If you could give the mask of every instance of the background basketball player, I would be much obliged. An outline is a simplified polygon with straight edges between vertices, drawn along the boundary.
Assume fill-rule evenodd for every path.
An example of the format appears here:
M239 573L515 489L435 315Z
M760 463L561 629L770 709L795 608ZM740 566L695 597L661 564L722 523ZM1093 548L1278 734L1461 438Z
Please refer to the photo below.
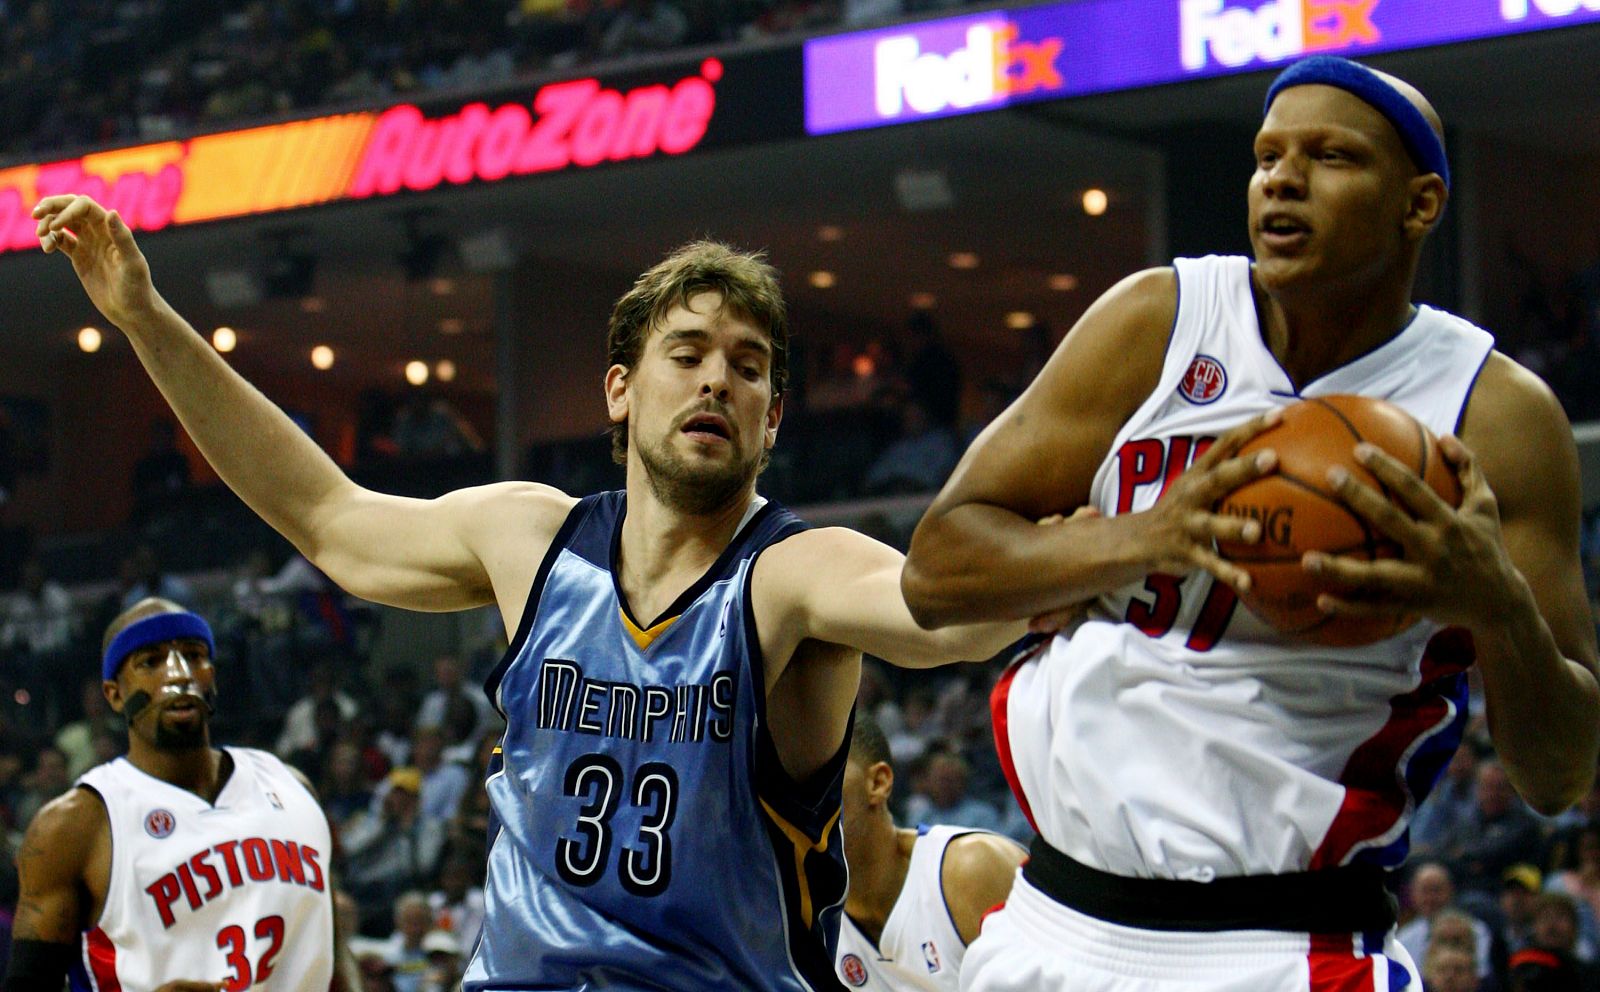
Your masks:
M1600 735L1595 642L1578 563L1579 487L1572 433L1552 393L1465 320L1410 302L1419 251L1446 206L1448 173L1438 115L1412 86L1341 59L1315 58L1290 67L1273 86L1256 143L1248 216L1255 257L1187 260L1125 279L1091 307L1024 395L978 439L917 530L903 583L915 614L928 624L1034 615L1092 595L1089 620L1003 681L995 702L997 733L1019 797L1042 835L1005 909L991 918L967 957L966 989L1328 988L1365 979L1393 989L1417 977L1394 932L1381 876L1405 857L1407 820L1459 740L1465 717L1465 667L1480 664L1493 740L1517 790L1542 812L1561 810L1589 789ZM1258 540L1260 526L1211 512L1219 496L1273 468L1270 451L1248 461L1232 457L1281 405L1334 392L1389 398L1438 433L1466 495L1457 511L1391 457L1363 448L1356 453L1406 509L1343 476L1329 479L1350 507L1405 550L1405 560L1368 563L1309 553L1303 564L1339 589L1319 602L1330 615L1407 615L1427 618L1395 639L1338 651L1288 639L1234 606L1246 573L1215 555L1213 539ZM1085 502L1103 512L1039 533L1031 520ZM1099 954L1111 943L1130 949L1124 961Z
M147 265L124 222L84 196L43 199L35 211L45 249L65 251L94 304L123 331L195 442L228 485L337 583L356 595L394 606L437 611L498 604L511 645L489 686L508 722L502 754L487 783L497 823L490 855L483 937L465 978L467 989L526 987L713 990L800 989L830 984L845 874L838 836L839 783L863 650L906 665L987 658L1024 631L1018 622L929 633L914 623L899 592L900 553L851 530L813 529L755 495L755 482L782 420L788 339L784 305L773 270L758 259L709 242L685 247L643 275L612 311L604 392L627 490L576 500L546 485L512 482L458 491L431 501L386 496L357 487L287 416L240 377L155 291Z
M164 599L145 599L116 618L106 630L102 673L106 700L128 722L128 754L87 772L73 789L46 805L32 821L17 858L21 887L5 989L56 990L70 974L74 989L180 992L257 988L295 990L330 988L360 988L341 943L336 949L328 868L332 849L327 821L303 776L266 751L210 746L209 722L216 695L213 636L205 620Z
M957 989L966 946L977 936L983 915L1005 900L1025 851L1003 835L957 827L920 824L913 829L897 828L889 809L895 778L889 746L880 727L869 715L857 714L844 780L842 817L846 852L851 874L836 962L838 975L849 987L910 992L953 992Z

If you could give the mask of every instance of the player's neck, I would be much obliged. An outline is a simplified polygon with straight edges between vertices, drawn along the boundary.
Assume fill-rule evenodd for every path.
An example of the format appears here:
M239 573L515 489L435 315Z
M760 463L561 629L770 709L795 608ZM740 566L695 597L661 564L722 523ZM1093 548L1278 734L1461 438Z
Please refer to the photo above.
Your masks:
M915 830L896 827L885 815L880 826L870 834L871 852L864 857L851 860L851 875L845 910L858 927L876 944L904 886L917 834Z
M177 787L194 793L207 802L213 802L225 784L232 769L231 759L227 759L226 753L210 746L209 737L203 747L180 750L161 749L138 738L130 740L128 760L143 772Z
M644 480L629 479L627 513L623 524L618 566L621 586L638 621L649 623L717 560L733 539L754 495L753 485L725 505L706 514L686 514L663 503Z
M1355 288L1344 286L1268 290L1253 280L1254 295L1262 339L1298 388L1379 347L1402 331L1416 312L1409 299L1410 283Z

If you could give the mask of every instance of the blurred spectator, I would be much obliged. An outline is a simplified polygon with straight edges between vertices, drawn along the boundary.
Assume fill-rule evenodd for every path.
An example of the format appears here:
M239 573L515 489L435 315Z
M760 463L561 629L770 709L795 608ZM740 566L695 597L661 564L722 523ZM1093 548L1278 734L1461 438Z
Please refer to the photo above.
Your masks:
M344 882L361 907L363 933L380 932L388 926L393 903L401 892L426 886L439 859L446 838L443 823L420 815L421 772L408 767L394 769L384 783L388 786L378 810L359 814L348 826L342 838L346 860Z
M421 992L451 992L459 988L462 975L463 944L454 934L446 930L433 930L424 937L422 944L427 966L421 986Z
M176 446L176 425L169 420L159 419L151 421L147 451L137 460L132 470L133 520L136 524L149 520L159 511L168 509L188 492L192 484L192 471L188 460Z
M412 734L417 713L416 694L417 672L409 666L395 666L386 670L380 680L385 690L377 696L378 711L373 742L387 758L392 767L409 763Z
M679 7L668 0L624 0L622 7L613 16L601 35L599 53L604 56L615 56L657 51L677 46L683 41L689 29L688 19Z
M1476 992L1479 987L1479 980L1474 963L1472 952L1453 944L1439 943L1430 945L1420 967L1424 984L1424 992Z
M1504 769L1497 760L1488 759L1477 768L1473 807L1445 852L1464 896L1469 893L1479 900L1492 900L1506 869L1515 863L1542 859L1543 836L1538 820L1516 793Z
M483 442L470 425L444 398L419 392L411 394L396 416L393 438L401 456L416 459L450 457L483 450Z
M186 606L194 602L193 590L185 579L166 573L154 547L148 543L140 544L124 562L124 579L127 584L122 594L122 609L128 609L141 600L152 597L167 599Z
M362 982L362 992L398 992L394 980L394 967L381 952L367 951L356 956Z
M908 355L904 375L910 398L926 412L928 422L933 426L953 433L958 423L962 386L960 365L943 341L937 322L928 310L916 310L905 323L909 339Z
M443 757L444 734L441 728L434 726L423 726L414 732L410 764L421 774L420 790L421 814L442 824L447 822L455 813L470 780L468 770L461 765L445 761Z
M96 752L95 741L97 733L102 739L110 738L114 743L124 725L121 717L111 711L104 698L101 679L96 675L82 680L80 684L80 704L83 716L61 728L55 737L55 744L67 757L67 777L74 780L85 771L107 759Z
M1475 803L1476 753L1470 745L1464 743L1457 747L1440 780L1419 808L1411 825L1411 850L1413 858L1434 858L1444 853L1444 848L1468 818Z
M452 933L459 940L461 947L470 948L475 945L484 920L485 910L484 890L478 880L482 873L482 861L458 852L447 857L440 871L439 886L428 897L434 928Z
M39 655L61 652L70 648L78 626L73 601L63 586L47 577L41 563L36 557L30 556L21 565L19 589L0 598L0 648L8 651L19 650Z
M910 399L900 409L900 432L898 438L882 451L868 469L864 482L864 491L876 495L937 491L954 468L961 454L954 429L933 423L926 409L918 400Z
M1600 987L1600 979L1593 968L1581 963L1576 956L1577 912L1571 897L1558 893L1547 893L1540 897L1534 912L1534 928L1529 944L1511 956L1509 966L1511 992L1591 992Z
M17 801L16 818L19 827L26 825L42 805L72 788L72 780L67 773L68 767L66 754L55 746L45 745L37 751L32 768L23 780L22 789Z
M1552 874L1546 883L1547 891L1563 893L1573 898L1578 906L1580 921L1580 938L1590 946L1600 948L1600 822L1590 822L1577 831L1568 847L1567 859L1560 869Z
M312 710L313 726L312 742L307 746L297 749L285 757L288 762L298 768L313 782L322 778L326 759L333 745L343 737L346 727L338 703L330 698L316 702Z
M929 760L919 780L917 791L907 800L907 815L910 822L918 824L943 824L998 831L1002 824L997 810L990 804L968 795L969 770L966 762L956 754L936 753Z
M1415 961L1423 960L1430 945L1439 934L1441 926L1448 931L1465 920L1478 978L1486 978L1492 971L1492 932L1483 920L1454 908L1455 889L1450 870L1440 862L1424 862L1414 868L1406 893L1414 916L1397 930L1397 937ZM1446 923L1446 914L1461 918L1452 923Z
M348 739L341 739L333 744L322 767L322 775L318 783L318 794L327 817L337 830L358 814L371 807L373 791L365 770L359 745Z
M418 891L407 891L396 899L393 908L395 929L385 946L385 956L394 969L392 981L396 992L421 992L428 968L427 954L423 947L423 943L431 928L431 915L426 896Z
M910 767L923 756L937 733L933 717L936 699L931 690L919 685L908 693L901 711L901 730L888 735L891 754L897 766Z
M856 704L858 711L870 715L887 737L900 732L903 726L900 708L895 700L881 662L874 658L868 657L863 659Z
M294 703L286 713L282 730L277 739L274 749L280 756L287 758L296 752L320 746L316 723L316 709L319 704L330 702L335 706L341 721L349 721L357 715L358 706L355 700L336 687L333 666L320 660L312 665L307 675L309 683L306 695Z
M1533 908L1532 921L1528 946L1559 951L1579 962L1581 971L1590 970L1580 966L1596 961L1596 948L1582 940L1579 928L1579 908L1575 899L1565 893L1547 892L1536 897Z
M1503 874L1499 900L1500 923L1499 928L1504 954L1513 953L1525 947L1531 939L1535 911L1543 880L1541 871L1534 864L1518 863L1508 867Z
M416 714L414 726L448 727L452 700L458 698L465 699L476 715L476 722L469 734L474 741L484 732L499 722L499 718L480 686L467 686L464 681L465 667L457 656L447 654L436 657L433 663L434 688L426 695ZM453 737L451 743L460 738Z

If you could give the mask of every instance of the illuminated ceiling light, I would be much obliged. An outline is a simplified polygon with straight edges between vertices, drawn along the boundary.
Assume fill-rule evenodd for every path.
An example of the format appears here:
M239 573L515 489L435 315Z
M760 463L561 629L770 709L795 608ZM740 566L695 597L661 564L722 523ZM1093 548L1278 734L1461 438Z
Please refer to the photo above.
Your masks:
M450 382L454 380L457 373L457 369L455 363L448 359L441 359L434 366L434 376L441 382Z
M1079 284L1078 278L1074 275L1067 273L1057 273L1049 276L1047 282L1049 288L1054 291L1061 292L1070 292L1076 290Z
M836 242L842 240L844 233L843 229L837 225L828 224L820 226L817 230L816 235L819 240L823 242Z
M1098 188L1091 188L1082 193L1082 205L1084 212L1090 216L1101 216L1106 212L1109 201L1107 193L1103 190Z
M456 284L454 280L446 277L439 277L432 279L429 284L430 291L437 296L445 296L452 295L456 290Z
M833 287L836 282L836 277L833 272L825 270L818 270L810 273L808 277L809 284L815 288L824 289Z
M331 347L324 345L317 345L310 351L310 361L316 369L325 371L332 367L335 361L335 354Z
M979 265L979 258L976 253L968 251L951 252L947 260L949 267L959 270L969 270L976 269Z
M870 378L876 372L876 361L870 354L862 353L854 357L851 365L853 374L860 379Z
M1037 321L1033 313L1025 311L1014 311L1008 313L1004 319L1007 327L1014 330L1025 330L1033 327Z
M429 377L429 367L425 362L418 360L412 360L406 364L404 371L406 380L413 386L420 386L426 383Z
M465 325L463 319L452 317L448 317L440 320L438 327L440 333L448 335L454 335L461 334L464 330Z
M93 353L99 350L103 342L103 335L96 327L86 326L77 333L77 344L84 353Z
M216 350L221 353L230 353L237 347L237 333L230 327L223 326L216 328L212 336L212 342Z
M317 314L325 312L327 308L327 304L324 298L317 296L304 296L300 302L300 308L304 313L313 314Z
M913 309L922 310L930 310L935 308L937 304L937 297L933 292L920 291L910 294L909 303Z

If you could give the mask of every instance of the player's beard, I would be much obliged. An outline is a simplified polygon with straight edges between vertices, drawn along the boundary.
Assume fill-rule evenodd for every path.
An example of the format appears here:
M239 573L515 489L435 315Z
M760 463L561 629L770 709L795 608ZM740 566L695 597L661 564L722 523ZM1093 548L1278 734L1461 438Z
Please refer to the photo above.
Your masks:
M670 436L657 445L639 444L639 454L650 490L663 504L677 512L692 516L708 515L725 507L750 485L760 467L763 453L757 452L752 458L745 458L736 450L732 459L696 465L674 449Z
M210 698L200 701L199 718L190 723L172 726L164 720L164 711L155 714L154 743L157 748L164 751L187 751L208 747L208 731L210 715L215 709Z

